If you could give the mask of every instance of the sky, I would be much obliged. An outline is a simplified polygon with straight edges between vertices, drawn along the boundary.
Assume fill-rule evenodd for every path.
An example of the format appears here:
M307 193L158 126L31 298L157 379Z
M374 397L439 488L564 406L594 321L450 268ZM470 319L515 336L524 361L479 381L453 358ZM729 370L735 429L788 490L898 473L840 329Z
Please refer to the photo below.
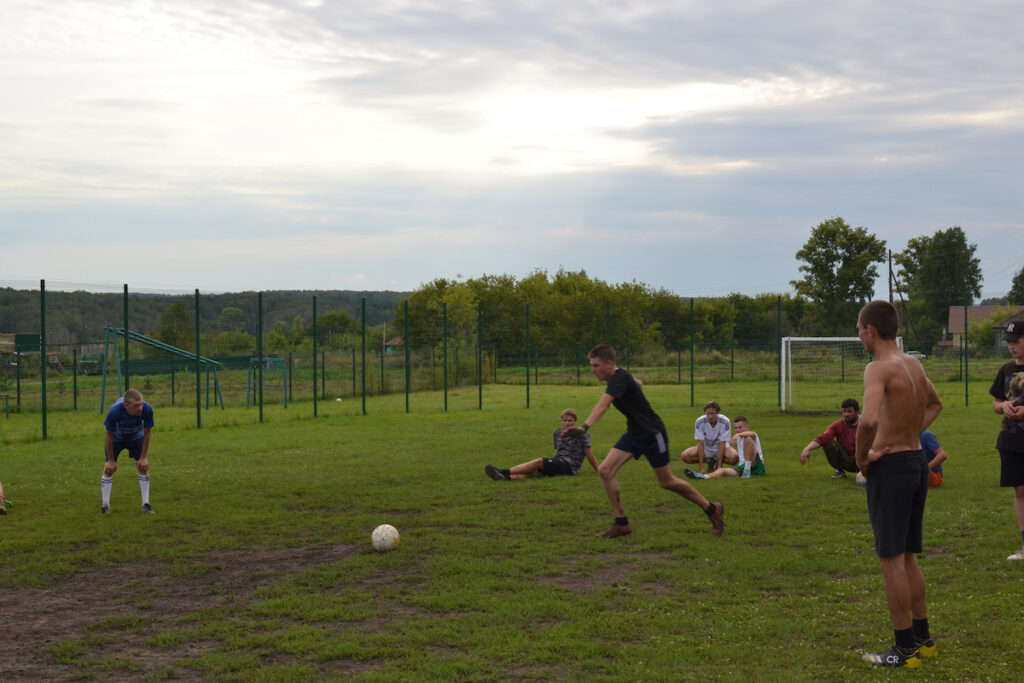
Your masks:
M814 1L582 0L5 0L0 5L0 286L47 281L49 287L215 292L286 289L412 290L434 280L581 270L608 283L637 282L688 297L791 292L800 264L796 256L817 224L836 216L881 238L896 253L911 239L960 225L982 266L982 297L1005 295L1024 263L1024 13L1013 0ZM887 264L880 264L875 296L888 297Z

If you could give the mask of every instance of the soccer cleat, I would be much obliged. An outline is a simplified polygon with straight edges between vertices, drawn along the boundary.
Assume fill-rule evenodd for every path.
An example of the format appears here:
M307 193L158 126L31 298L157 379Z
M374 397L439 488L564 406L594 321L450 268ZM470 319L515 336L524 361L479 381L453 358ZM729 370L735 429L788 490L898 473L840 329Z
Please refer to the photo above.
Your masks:
M689 468L685 468L684 473L688 478L696 480L699 479L705 479L709 478L705 474L696 472Z
M152 508L149 503L144 503L141 508L141 512L147 514L155 514L154 510Z
M921 666L922 662L919 651L916 647L910 650L905 650L895 645L893 648L883 653L871 654L865 654L861 657L863 662L878 666L888 666L900 668L917 668Z
M506 481L510 478L504 474L500 469L491 464L487 464L485 467L485 473L492 479L496 481Z
M724 522L723 518L724 512L724 505L719 502L711 502L714 507L714 512L705 514L711 522L713 527L713 535L716 537L720 537L724 530Z
M932 657L937 655L937 648L933 639L929 638L925 640L917 642L916 645L918 652L921 657Z
M1007 560L1012 561L1024 561L1024 546L1011 555L1007 557Z
M101 505L101 514L106 514L110 513L110 506L108 505Z
M608 530L596 534L597 537L613 538L630 534L632 531L630 524L621 525L617 524L613 524Z
M846 473L842 470L836 470L831 477L833 479L846 479L847 477Z

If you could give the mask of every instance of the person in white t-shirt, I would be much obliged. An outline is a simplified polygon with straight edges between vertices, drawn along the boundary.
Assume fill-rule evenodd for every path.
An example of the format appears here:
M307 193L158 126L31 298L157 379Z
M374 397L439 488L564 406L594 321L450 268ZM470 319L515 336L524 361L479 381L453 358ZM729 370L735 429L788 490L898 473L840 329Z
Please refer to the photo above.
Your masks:
M750 430L749 423L745 416L737 416L734 422L735 432L730 441L731 447L742 456L741 462L733 467L721 467L708 474L696 473L688 467L684 471L686 476L692 479L706 479L724 477L736 477L747 478L766 474L763 451L757 433Z
M730 419L722 414L718 402L711 400L704 405L704 414L695 421L695 439L697 444L684 450L681 455L682 460L689 464L697 464L699 473L704 473L705 464L711 470L718 466L739 464L739 455L729 444L732 435Z

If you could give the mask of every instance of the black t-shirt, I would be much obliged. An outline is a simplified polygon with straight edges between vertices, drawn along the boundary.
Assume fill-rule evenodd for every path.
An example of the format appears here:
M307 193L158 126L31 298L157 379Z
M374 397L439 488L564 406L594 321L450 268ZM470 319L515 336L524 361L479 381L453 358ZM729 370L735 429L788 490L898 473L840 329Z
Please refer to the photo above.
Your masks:
M1018 405L1024 405L1024 365L1019 365L1013 360L1001 366L988 393L998 400L1012 400ZM996 447L1001 450L1017 452L1024 452L1024 421L1018 420L1012 420L1004 416L1002 421Z
M613 395L613 405L627 418L627 431L631 436L648 438L657 433L666 431L664 425L659 416L655 413L632 375L621 368L617 368L607 383L606 393Z

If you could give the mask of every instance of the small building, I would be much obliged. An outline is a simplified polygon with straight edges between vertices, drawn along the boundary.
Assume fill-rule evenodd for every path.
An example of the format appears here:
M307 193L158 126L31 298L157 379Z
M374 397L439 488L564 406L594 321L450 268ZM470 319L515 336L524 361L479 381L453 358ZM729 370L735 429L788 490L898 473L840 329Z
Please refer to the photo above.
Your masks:
M965 332L965 306L950 306L946 331L946 338L938 345L956 348L960 348ZM966 325L990 317L1006 307L994 306L966 306ZM1009 321L1024 315L1024 306L1016 308L1006 319L995 325L996 331L996 346L1002 346L1002 333Z

